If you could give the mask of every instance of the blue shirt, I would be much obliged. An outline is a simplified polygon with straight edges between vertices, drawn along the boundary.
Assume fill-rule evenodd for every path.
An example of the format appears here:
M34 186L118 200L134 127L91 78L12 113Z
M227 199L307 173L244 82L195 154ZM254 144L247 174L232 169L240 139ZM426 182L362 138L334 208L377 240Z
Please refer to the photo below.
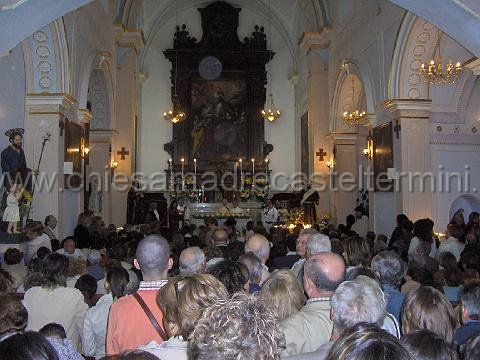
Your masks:
M464 325L457 329L454 336L454 343L459 346L460 346L466 343L472 336L480 334L480 321L473 321L473 320L468 322Z
M399 290L388 284L382 284L383 290L387 297L387 312L395 316L395 317L400 324L401 312L403 304L405 297Z

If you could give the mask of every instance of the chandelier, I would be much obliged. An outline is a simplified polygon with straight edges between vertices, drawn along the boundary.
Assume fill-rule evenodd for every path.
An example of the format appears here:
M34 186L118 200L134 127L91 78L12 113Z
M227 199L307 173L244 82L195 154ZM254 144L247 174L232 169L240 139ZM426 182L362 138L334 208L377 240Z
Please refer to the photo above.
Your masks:
M272 63L271 65L272 59L271 52L269 52L269 64L268 77L269 77L268 81L269 91L266 103L265 102L265 107L261 112L262 117L267 121L272 122L280 118L281 114L280 110L277 109L274 104L271 86L272 80L271 82L272 70ZM269 28L268 32L271 40L273 38L271 28L271 4L269 0L268 5L268 14Z
M420 74L422 75L424 82L428 83L437 84L452 84L459 79L462 69L460 62L456 62L455 65L450 59L447 64L444 64L442 59L440 46L441 42L441 37L442 33L438 29L438 41L437 46L438 52L436 57L433 57L428 64L421 63Z
M185 113L181 110L180 105L178 98L178 95L174 94L173 97L174 102L173 100L174 109L169 110L165 112L164 113L163 115L165 119L170 121L174 124L175 124L179 122L185 118Z
M269 93L265 109L262 110L261 113L264 119L269 121L272 122L279 118L281 116L281 112L277 109L276 109L273 101L273 97L271 93Z
M163 113L163 117L167 120L172 122L174 124L178 123L186 117L185 113L182 110L179 98L177 94L177 90L178 58L178 42L175 42L175 66L174 89L174 93L172 97L173 108ZM175 17L176 25L178 22L178 0L177 0L176 5L175 13ZM179 29L177 25L176 29L175 34L176 39L178 39L178 35Z
M365 111L353 110L355 111L347 112L349 111L344 111L342 115L343 122L349 125L357 125L362 121L366 114L366 112ZM355 80L352 76L352 107L355 106L355 88L354 86Z

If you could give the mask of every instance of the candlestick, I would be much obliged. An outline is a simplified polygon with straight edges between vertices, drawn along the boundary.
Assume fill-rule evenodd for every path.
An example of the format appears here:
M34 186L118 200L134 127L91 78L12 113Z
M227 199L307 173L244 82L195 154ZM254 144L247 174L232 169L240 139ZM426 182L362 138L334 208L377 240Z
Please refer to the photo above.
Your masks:
M169 169L170 175L169 183L170 185L168 186L172 187L173 181L173 172L172 161L171 157L168 161L169 165Z
M182 187L182 191L184 188L184 158L181 158L181 171Z
M255 172L255 159L253 158L251 159L252 163L252 177L254 176Z

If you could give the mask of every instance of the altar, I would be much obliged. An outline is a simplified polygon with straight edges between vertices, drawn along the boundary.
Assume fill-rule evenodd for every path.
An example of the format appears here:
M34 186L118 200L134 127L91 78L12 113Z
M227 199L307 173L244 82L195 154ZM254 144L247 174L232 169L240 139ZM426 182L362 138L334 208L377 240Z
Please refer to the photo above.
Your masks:
M221 225L229 218L234 218L236 222L236 226L239 231L245 229L248 221L254 221L254 223L261 220L262 204L258 202L243 202L238 204L243 211L243 215L231 216L219 213L218 211L222 205L222 203L190 203L186 204L190 214L190 223L197 226L204 225L204 219L212 217L218 220L219 225Z

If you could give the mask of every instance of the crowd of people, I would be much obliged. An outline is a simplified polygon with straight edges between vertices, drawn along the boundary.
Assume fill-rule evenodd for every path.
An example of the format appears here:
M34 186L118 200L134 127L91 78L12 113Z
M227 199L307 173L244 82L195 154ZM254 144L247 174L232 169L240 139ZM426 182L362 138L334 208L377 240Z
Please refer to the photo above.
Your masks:
M237 231L234 218L220 225L215 218L207 218L203 226L185 225L177 230L154 221L142 226L107 227L100 217L82 212L73 235L59 242L55 237L56 217L50 216L41 222L29 222L25 232L27 240L20 248L8 248L1 257L0 284L0 359L42 360L47 359L246 359L329 359L468 360L480 358L480 215L473 211L466 222L462 209L455 213L442 240L434 232L434 223L428 218L413 222L404 214L398 215L396 227L389 236L368 231L368 220L358 207L355 215L348 217L345 225L303 228L300 224L294 229L282 226L271 226L268 231L262 224L249 223L245 232Z

